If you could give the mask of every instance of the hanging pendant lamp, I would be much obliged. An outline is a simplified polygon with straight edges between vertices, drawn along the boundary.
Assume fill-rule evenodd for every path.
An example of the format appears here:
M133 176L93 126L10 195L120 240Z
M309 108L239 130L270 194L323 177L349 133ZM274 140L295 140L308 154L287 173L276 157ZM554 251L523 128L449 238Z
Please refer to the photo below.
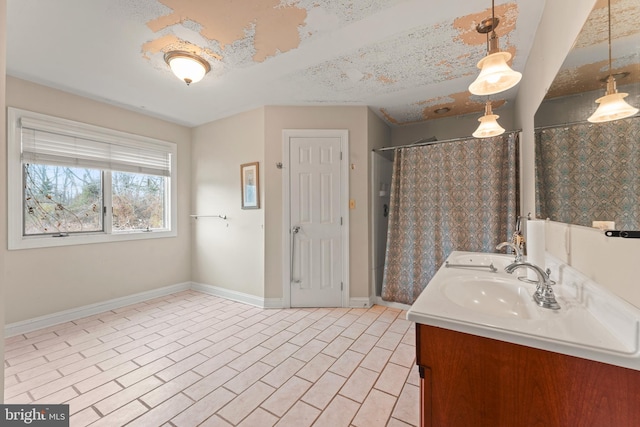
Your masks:
M607 81L607 87L605 96L598 98L595 102L599 104L598 108L587 120L593 123L600 123L617 120L635 115L640 110L628 104L624 99L629 94L618 92L616 86L616 82L612 72L611 36L611 7L610 0L608 0L608 35L609 75Z
M475 29L480 33L487 34L487 56L478 62L477 66L481 71L479 75L476 79L469 87L469 91L475 95L490 95L502 92L513 87L521 80L522 74L511 69L507 63L511 58L511 53L499 51L498 40L495 30L499 23L499 19L495 17L494 0L492 0L492 17L484 20Z
M505 129L500 126L497 121L500 116L493 114L491 104L491 102L487 99L485 107L485 115L479 118L480 125L472 135L476 138L486 138L500 135L504 133Z

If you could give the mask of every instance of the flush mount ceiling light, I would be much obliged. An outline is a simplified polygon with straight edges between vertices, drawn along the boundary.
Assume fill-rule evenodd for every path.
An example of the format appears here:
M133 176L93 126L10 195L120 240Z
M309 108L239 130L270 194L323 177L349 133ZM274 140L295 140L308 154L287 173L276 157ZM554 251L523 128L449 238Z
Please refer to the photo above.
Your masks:
M605 96L598 98L595 102L599 104L598 108L587 120L593 123L599 123L617 120L635 115L640 110L628 104L624 99L628 94L618 92L616 86L616 80L612 72L611 36L611 7L610 0L608 0L608 45L609 75L607 79L607 87Z
M499 23L499 19L495 18L494 1L492 0L492 17L484 20L475 29L480 33L487 35L487 56L478 62L477 67L482 70L476 79L469 87L469 91L475 95L490 95L502 92L514 86L521 80L522 74L511 69L507 63L511 58L511 53L499 51L498 40L495 30Z
M174 74L188 85L199 81L204 77L206 73L210 71L210 66L208 62L199 56L189 52L183 51L170 51L164 54L164 59L171 69Z
M505 132L505 129L503 128L497 123L498 115L493 114L491 104L492 103L487 99L485 107L485 115L479 118L480 125L472 135L476 138L484 138L501 135Z

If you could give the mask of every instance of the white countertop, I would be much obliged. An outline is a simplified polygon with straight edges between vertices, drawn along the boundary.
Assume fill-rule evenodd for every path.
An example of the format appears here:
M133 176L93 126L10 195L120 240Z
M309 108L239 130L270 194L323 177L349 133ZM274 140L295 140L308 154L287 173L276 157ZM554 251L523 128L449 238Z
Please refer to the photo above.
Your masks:
M527 269L521 268L509 275L503 268L514 260L512 255L457 252L452 253L447 260L452 264L493 264L499 270L493 273L484 268L446 268L442 266L407 313L407 319L415 322L569 355L634 369L640 371L640 310L626 302L569 267L547 255L545 268L551 268L551 279L559 282L553 288L562 309L556 311L539 307L531 300L536 285L517 280L516 276L526 276ZM466 281L471 283L475 280L479 282L487 278L513 287L524 296L524 305L513 309L515 314L466 307L454 302L448 295L447 286L454 282ZM483 301L474 301L481 305Z

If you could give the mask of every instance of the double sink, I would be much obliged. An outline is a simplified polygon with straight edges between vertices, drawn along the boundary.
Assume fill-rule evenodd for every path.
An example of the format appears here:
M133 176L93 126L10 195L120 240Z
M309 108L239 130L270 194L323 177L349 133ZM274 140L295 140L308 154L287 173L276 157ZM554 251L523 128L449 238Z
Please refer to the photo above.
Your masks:
M453 252L433 278L408 312L407 318L415 322L444 328L617 365L640 370L640 311L574 270L553 259L548 260L547 267L551 268L551 279L558 283L552 288L561 307L558 311L539 307L532 299L536 284L518 278L527 274L528 269L518 269L510 275L504 269L513 262L513 256L489 253L463 252Z

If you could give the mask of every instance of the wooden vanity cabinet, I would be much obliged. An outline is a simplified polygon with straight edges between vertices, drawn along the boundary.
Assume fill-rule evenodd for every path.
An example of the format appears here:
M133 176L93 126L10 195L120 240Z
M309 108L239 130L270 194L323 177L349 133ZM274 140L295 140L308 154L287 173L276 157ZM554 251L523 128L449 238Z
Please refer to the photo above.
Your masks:
M421 377L421 426L438 427L613 427L640 426L640 371L629 369L552 352L417 323L416 345L417 359Z

